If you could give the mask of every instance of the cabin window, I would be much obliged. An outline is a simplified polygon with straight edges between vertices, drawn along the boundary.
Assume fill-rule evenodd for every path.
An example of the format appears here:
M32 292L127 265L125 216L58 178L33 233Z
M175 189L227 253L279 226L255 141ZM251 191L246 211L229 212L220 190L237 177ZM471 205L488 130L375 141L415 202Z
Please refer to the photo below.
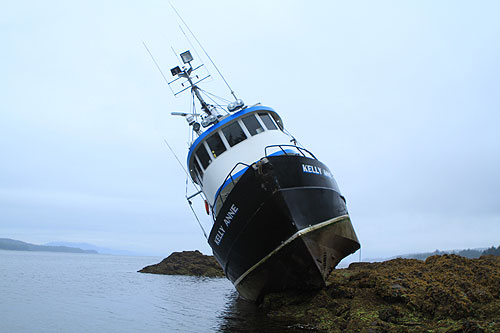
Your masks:
M202 143L196 152L196 156L197 156L202 165L203 169L206 169L211 162L210 156Z
M195 170L196 173L199 179L201 180L202 176L203 176L203 172L198 163L196 159L193 159L193 163Z
M206 141L208 144L211 152L214 158L215 158L221 154L225 151L226 151L226 148L218 132L216 132L216 133L209 137Z
M269 114L265 113L259 113L259 115L264 123L268 130L276 130L277 128L270 116Z
M249 132L252 136L260 133L264 131L262 127L254 114L252 114L243 118L242 120Z
M233 123L229 125L222 129L222 131L224 134L228 142L231 147L239 143L247 138L246 134L244 133L241 127L238 122L233 122Z

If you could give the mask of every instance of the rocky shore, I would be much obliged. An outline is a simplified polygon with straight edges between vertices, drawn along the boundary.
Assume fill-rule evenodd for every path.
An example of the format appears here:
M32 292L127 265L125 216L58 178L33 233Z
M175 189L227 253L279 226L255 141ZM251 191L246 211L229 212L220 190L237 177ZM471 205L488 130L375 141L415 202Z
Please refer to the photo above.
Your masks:
M413 259L397 259L375 263L353 263L346 269L335 269L327 281L327 287L321 290L293 291L269 294L265 296L259 310L268 320L293 323L289 328L293 331L341 332L500 332L500 256L483 256L478 259L469 259L456 255L433 255L424 261ZM224 277L223 271L212 256L206 256L197 251L175 252L157 265L147 266L139 272L147 273L191 275L213 277Z
M224 277L223 270L213 256L204 255L196 250L192 251L174 252L168 257L162 260L160 263L144 267L138 272L145 273L172 275L185 275L211 277Z
M500 332L500 257L492 256L484 256L478 259L469 259L455 255L431 256L424 261L413 259L396 259L379 263L367 263L351 264L348 269L333 270L326 289L312 292L291 292L270 294L265 297L262 306L269 317L290 320L297 323L297 327L308 328L314 331L341 332Z

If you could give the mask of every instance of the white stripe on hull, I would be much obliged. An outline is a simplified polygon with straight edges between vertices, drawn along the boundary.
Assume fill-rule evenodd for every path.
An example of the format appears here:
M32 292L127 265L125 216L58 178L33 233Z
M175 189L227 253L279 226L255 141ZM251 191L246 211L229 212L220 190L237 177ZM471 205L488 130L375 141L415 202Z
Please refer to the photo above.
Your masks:
M293 235L275 249L254 265L239 277L234 283L235 287L249 274L265 262L272 256L284 247L296 239L308 233L319 229L331 224L339 222L350 217L346 214L317 224L300 230Z

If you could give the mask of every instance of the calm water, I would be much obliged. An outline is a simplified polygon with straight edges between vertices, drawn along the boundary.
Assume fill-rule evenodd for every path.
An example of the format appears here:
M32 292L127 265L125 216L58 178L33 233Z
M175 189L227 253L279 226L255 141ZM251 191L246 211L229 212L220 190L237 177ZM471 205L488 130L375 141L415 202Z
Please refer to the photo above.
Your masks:
M240 299L231 283L225 279L217 279L159 275L136 273L144 266L159 262L163 258L57 253L8 251L0 250L0 332L119 332L155 331L170 332L277 332L290 330L290 323L277 323L269 319L255 306Z

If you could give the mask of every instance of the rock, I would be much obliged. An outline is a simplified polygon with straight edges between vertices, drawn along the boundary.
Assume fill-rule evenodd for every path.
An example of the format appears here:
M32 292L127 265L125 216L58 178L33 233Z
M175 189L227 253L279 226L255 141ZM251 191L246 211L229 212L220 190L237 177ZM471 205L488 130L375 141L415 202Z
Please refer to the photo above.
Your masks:
M205 255L197 250L193 251L174 252L168 257L161 261L160 263L144 267L144 268L138 271L142 273L147 273L171 275L185 275L211 277L224 277L224 272L214 257Z
M325 289L314 291L303 291L276 293L265 296L261 306L268 316L279 319L296 321L298 325L314 328L319 331L406 332L436 331L443 332L500 332L500 257L484 256L478 259L469 259L454 255L429 256L426 261L411 259L396 259L379 263L366 263L350 265L348 269L337 269L332 272Z

